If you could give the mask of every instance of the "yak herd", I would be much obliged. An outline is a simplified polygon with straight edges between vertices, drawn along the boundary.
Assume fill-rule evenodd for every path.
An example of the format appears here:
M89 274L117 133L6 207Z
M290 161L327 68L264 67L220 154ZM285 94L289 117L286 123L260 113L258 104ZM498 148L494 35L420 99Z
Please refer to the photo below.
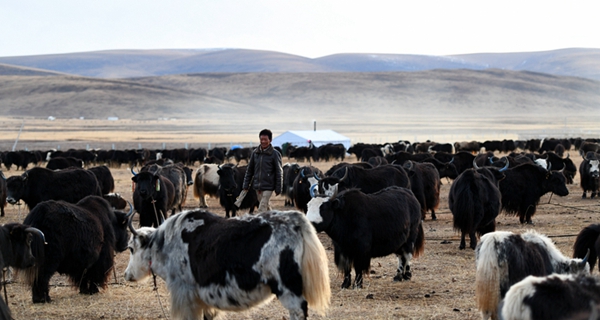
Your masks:
M258 206L256 193L250 190L236 207L245 170L252 148L225 149L123 150L13 151L0 153L0 159L6 170L17 169L25 172L7 178L0 172L0 208L3 217L5 204L25 203L30 211L22 223L7 223L0 228L0 266L16 268L31 288L33 303L50 303L49 280L56 272L67 275L83 294L95 294L105 287L117 253L130 249L130 261L124 278L133 282L154 274L165 279L172 296L172 316L185 319L213 319L222 310L243 310L255 306L274 294L289 312L291 319L306 319L309 308L323 313L329 305L330 293L326 254L315 233L324 232L332 239L335 265L343 274L342 288L361 288L372 258L395 254L399 262L393 281L409 281L413 275L409 262L424 253L424 219L436 219L443 179L453 179L447 202L453 218L453 228L461 234L459 249L466 249L466 235L476 258L476 300L483 319L598 319L600 311L600 279L589 275L600 254L600 224L592 224L581 231L574 244L573 258L565 257L546 236L532 231L520 234L496 230L495 221L500 212L516 216L522 224L534 225L533 217L540 199L544 194L568 195L567 186L579 172L583 198L597 198L600 187L598 141L590 139L534 139L526 141L508 140L446 144L431 142L418 143L356 144L347 150L341 144L301 147L286 145L278 149L287 159L310 163L287 162L284 166L283 194L288 211L253 212ZM125 164L132 173L132 202L114 193L115 183L110 170ZM225 211L225 218L208 212L206 197L216 197ZM183 211L189 186L199 202L196 210ZM323 173L312 162L336 160L330 169ZM576 149L583 160L577 169L568 151ZM0 317L11 318L7 304L0 298ZM132 227L135 213L139 216L139 229ZM349 153L359 161L344 162ZM249 214L238 215L240 209Z

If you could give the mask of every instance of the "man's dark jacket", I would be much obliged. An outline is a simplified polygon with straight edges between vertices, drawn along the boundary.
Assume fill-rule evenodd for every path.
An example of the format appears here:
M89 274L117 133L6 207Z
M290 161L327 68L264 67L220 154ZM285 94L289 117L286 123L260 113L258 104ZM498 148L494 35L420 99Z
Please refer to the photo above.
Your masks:
M270 145L264 150L259 146L253 151L248 164L248 168L245 175L243 185L243 189L248 189L252 178L252 188L259 191L267 190L276 192L276 194L281 194L282 190L283 175L281 154Z

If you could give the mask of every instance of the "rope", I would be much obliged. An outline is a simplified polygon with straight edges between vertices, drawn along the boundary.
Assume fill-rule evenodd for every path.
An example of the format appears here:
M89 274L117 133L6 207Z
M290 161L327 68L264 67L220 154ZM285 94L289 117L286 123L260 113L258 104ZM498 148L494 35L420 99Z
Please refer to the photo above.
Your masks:
M151 267L150 269L153 277L153 286L154 284L153 291L157 292L156 293L157 299L161 308L162 311L165 318L166 319L170 318L166 315L166 314L165 310L161 301L156 280L156 276Z
M600 211L593 210L580 208L581 207L568 206L560 204L554 203L548 203L543 205L553 205L555 206L567 208L577 210L589 212L596 213L600 213Z
M2 271L2 276L3 280L2 282L4 294L5 300L6 305L9 305L7 293L7 291L6 284L7 286L6 279L6 270L4 267Z
M156 202L157 201L152 198L154 197L150 198L152 199L151 203L153 204L154 211L157 224L157 228L161 223L161 222L158 217L158 213L155 205ZM161 213L162 215L162 210Z

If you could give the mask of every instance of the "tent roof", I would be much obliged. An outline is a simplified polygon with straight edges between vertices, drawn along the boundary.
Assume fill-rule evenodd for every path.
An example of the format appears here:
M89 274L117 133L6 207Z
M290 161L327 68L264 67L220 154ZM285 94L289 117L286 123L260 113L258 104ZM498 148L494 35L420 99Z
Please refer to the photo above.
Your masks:
M351 139L332 130L301 131L293 130L291 131L287 131L273 139L272 145L280 147L285 143L288 142L293 145L298 146L308 146L309 139L316 147L330 143L342 143L347 150L350 147Z

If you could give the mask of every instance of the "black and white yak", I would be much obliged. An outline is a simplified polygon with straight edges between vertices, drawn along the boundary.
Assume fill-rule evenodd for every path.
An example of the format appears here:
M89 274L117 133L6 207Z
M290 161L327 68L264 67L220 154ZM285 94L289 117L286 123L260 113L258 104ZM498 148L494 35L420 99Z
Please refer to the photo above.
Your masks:
M595 320L600 317L600 279L582 274L574 275L553 274L545 277L529 276L510 287L502 303L501 312L502 320L557 320L568 319Z
M566 274L589 273L589 265L586 257L582 259L571 259L565 256L560 252L549 238L531 230L521 234L504 231L498 231L485 234L476 248L476 293L477 305L484 320L489 318L498 319L498 306L511 286L530 275L541 276L549 275L553 273Z
M329 307L330 295L327 255L314 229L303 213L296 211L271 211L227 219L203 210L183 211L172 216L157 228L144 227L136 230L129 223L132 235L128 245L131 251L130 260L125 273L125 280L138 281L153 275L163 278L171 295L171 317L177 319L214 319L220 311L242 311L261 304L275 295L285 308L289 310L290 320L307 319L309 308L322 313Z
M218 198L218 184L219 180L218 169L218 164L208 163L210 164L202 164L196 171L194 177L193 188L193 192L194 198L199 199L199 208L208 208L206 197L209 196L216 198Z
M581 182L580 185L583 192L582 198L585 199L587 196L587 192L590 191L591 193L590 199L594 199L598 193L600 188L600 161L597 157L595 153L589 153L586 155L581 153L583 160L580 165L579 169Z

